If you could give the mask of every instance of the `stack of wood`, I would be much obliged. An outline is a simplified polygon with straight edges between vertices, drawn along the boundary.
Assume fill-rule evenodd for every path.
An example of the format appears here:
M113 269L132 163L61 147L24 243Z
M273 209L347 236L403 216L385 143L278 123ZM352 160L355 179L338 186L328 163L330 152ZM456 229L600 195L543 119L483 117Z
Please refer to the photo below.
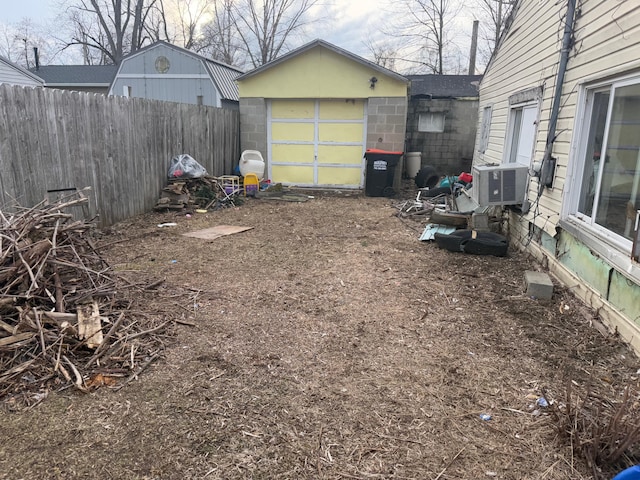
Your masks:
M137 322L127 318L128 300L118 299L119 293L133 286L111 271L91 239L93 225L83 220L76 220L65 210L88 201L86 197L74 195L53 204L44 202L32 208L23 208L11 214L0 211L0 398L32 391L46 392L54 385L73 385L83 391L129 373L140 357L151 358L154 352L133 345L132 340L160 329L155 327L145 331L138 326L131 328ZM128 362L129 372L122 362L112 359L124 356Z
M158 211L171 210L178 210L198 208L210 208L217 200L221 192L215 177L206 176L198 178L170 180L168 185L163 189L154 209Z

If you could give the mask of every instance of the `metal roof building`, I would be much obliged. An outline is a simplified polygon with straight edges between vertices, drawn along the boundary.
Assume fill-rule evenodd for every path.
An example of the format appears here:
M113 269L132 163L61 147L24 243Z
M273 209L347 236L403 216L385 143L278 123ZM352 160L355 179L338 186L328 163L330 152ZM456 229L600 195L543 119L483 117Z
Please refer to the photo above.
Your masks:
M238 108L238 88L234 80L243 73L240 69L207 58L188 50L163 41L159 41L124 58L121 63L110 87L109 94L176 102L236 109Z

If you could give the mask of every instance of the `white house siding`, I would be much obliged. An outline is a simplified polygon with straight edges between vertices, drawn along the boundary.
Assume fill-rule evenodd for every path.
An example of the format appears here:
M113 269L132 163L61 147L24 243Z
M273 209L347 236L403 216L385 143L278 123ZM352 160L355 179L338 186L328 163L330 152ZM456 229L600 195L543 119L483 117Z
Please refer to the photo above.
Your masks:
M545 189L538 200L538 179L530 181L529 200L533 203L527 215L511 213L510 218L512 239L538 257L545 260L550 270L586 302L599 310L601 316L640 351L640 310L637 300L640 290L640 265L631 261L629 253L593 234L578 223L571 224L562 217L571 197L579 187L576 178L580 171L575 167L580 151L579 133L584 123L581 92L585 85L627 73L640 73L640 1L583 0L578 2L573 42L563 86L556 132L557 137L551 154L558 159L552 189ZM544 151L560 55L567 1L520 0L514 22L489 66L480 87L480 113L487 106L492 106L492 123L486 153L474 152L474 164L503 162L507 141L508 96L513 93L537 86L545 86L535 146L534 160L541 160ZM477 145L482 134L479 123Z
M2 58L0 58L0 84L5 83L14 85L33 86L42 86L42 82L37 81L36 79L7 62Z
M541 159L544 152L546 141L546 130L551 109L556 77L559 61L563 26L559 20L564 11L565 7L554 2L530 0L522 0L513 23L501 44L498 53L494 56L480 85L480 113L487 106L492 106L492 119L488 145L484 155L476 150L474 156L474 164L499 163L504 162L504 150L507 143L508 119L510 108L508 98L513 94L537 87L542 87L542 95L535 146L534 159ZM552 194L540 199L540 215L535 215L541 227L553 227L548 221L549 216L559 219L555 212L560 212L560 204L562 179L556 177ZM482 127L479 124L476 143L478 145ZM529 182L534 196L533 189L537 188L537 183ZM558 142L564 140L558 137Z

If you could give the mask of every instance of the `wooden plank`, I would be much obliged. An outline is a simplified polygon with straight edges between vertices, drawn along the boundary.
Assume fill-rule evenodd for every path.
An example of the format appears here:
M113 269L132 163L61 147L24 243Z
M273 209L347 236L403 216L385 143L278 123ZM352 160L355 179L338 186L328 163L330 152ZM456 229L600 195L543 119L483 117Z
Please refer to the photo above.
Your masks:
M36 334L33 332L25 332L14 335L8 337L0 338L0 347L8 346L9 345L27 340L33 338Z
M77 309L78 327L78 336L80 340L86 340L86 343L89 348L95 348L102 344L103 340L103 335L102 331L101 318L98 305L96 301L94 301L89 304L81 306Z

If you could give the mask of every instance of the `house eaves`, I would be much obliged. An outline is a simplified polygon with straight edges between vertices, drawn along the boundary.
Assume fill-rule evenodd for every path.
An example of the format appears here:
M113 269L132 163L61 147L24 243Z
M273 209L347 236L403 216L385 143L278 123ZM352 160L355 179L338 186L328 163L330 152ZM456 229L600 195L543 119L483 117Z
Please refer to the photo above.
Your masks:
M8 66L24 75L41 84L45 83L43 79L37 75L30 71L12 62L4 56L0 55L0 61Z
M489 71L494 59L502 44L507 37L511 32L511 28L514 22L515 17L522 3L522 0L513 0L514 2L513 6L508 16L505 21L505 26L499 39L497 44L494 47L493 51L485 69L485 74Z
M320 39L317 39L311 42L289 52L265 64L239 76L237 80L241 81L261 73L274 67L294 57L304 53L318 46L325 48L338 54L379 72L384 75L406 83L410 82L407 78L393 71L380 66L359 56L325 41Z

